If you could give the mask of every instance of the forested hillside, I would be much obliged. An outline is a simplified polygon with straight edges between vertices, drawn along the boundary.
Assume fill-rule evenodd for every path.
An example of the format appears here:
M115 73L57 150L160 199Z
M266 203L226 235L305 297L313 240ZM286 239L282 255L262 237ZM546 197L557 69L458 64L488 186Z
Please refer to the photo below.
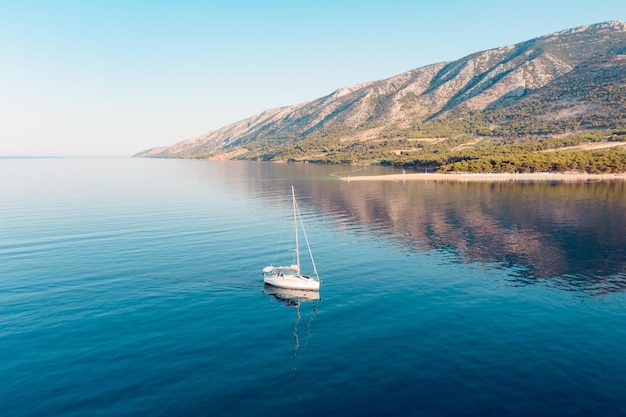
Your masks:
M597 172L626 172L626 52L626 25L621 22L607 22L567 30L513 45L473 54L457 61L426 66L383 80L342 88L327 96L311 102L268 111L201 136L163 148L144 151L136 156L223 159L250 159L268 161L304 161L326 163L373 163L442 171L504 172L574 171Z

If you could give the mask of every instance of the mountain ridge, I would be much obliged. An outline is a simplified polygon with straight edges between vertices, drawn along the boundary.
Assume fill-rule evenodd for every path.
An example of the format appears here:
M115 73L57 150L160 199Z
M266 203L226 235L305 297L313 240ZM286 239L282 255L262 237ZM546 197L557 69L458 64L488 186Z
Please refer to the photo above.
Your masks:
M199 136L164 147L146 150L135 155L141 157L274 159L279 161L284 153L274 152L277 148L294 145L304 140L329 137L338 142L384 140L393 132L398 137L410 137L409 132L428 124L468 117L476 112L492 112L513 111L534 100L542 102L545 93L559 97L558 92L566 92L577 86L571 84L583 80L591 87L601 86L622 91L626 82L626 60L622 59L626 53L626 24L618 20L564 30L515 44L473 53L455 61L436 63L413 69L382 80L365 82L340 88L325 96L308 102L268 110ZM559 120L559 112L544 103L532 115L534 117ZM595 109L608 106L577 96L577 100L586 100L588 111L581 110L584 115ZM612 69L604 73L594 64L594 60L603 60ZM584 68L593 69L596 78L585 78ZM616 109L621 110L625 104L620 102Z

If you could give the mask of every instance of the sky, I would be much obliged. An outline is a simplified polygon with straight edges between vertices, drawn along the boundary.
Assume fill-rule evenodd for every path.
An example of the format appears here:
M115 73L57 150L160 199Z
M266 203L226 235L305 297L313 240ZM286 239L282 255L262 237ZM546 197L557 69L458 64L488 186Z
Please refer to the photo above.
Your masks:
M491 1L353 0L176 1L94 0L0 0L0 156L127 156L152 147L169 145L216 129L268 109L305 102L328 95L338 88L369 81L384 79L409 70L438 62L456 60L475 52L512 44L572 27L612 20L626 21L626 0L563 1L531 0L516 2Z

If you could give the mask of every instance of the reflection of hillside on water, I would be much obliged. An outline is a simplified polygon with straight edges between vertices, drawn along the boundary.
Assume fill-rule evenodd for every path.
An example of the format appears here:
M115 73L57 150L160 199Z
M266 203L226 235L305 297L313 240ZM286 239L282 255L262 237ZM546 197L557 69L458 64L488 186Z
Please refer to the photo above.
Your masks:
M548 279L556 285L588 289L593 293L626 290L626 186L623 181L579 183L491 183L370 181L354 182L337 181L330 174L343 168L347 171L355 168L307 164L276 164L230 163L216 166L224 172L220 176L226 178L245 179L235 185L245 188L274 205L286 204L285 196L292 183L302 198L302 206L321 214L349 233L369 233L381 236L408 251L449 250L462 262L494 263L514 268L517 274L513 279L522 283L530 283L540 279ZM370 167L368 175L390 172L381 167Z
M324 213L331 213L341 226L359 231L368 231L383 236L410 250L421 250L451 248L458 254L461 262L483 262L522 267L518 280L531 282L538 278L559 278L560 285L588 286L595 291L607 291L626 290L626 190L623 181L587 183L503 183L369 182L331 184L311 182L307 186L310 196L308 202Z

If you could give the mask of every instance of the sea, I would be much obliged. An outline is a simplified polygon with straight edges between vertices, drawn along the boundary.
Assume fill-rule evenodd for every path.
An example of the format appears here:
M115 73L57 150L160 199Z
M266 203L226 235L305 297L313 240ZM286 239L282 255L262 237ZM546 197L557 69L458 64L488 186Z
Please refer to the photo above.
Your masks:
M119 158L1 158L0 163L0 416L626 416L626 186L624 181L551 182L343 181L338 177L397 172L381 167L217 161ZM319 294L291 292L264 286L261 271L265 266L289 263L294 255L291 185L295 191L310 247L322 282ZM300 249L304 273L312 269L306 250Z

